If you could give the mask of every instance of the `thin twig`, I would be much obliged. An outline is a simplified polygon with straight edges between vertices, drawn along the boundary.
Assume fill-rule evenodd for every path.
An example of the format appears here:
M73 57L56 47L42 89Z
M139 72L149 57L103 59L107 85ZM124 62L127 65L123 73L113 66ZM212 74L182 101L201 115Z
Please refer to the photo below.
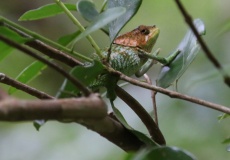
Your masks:
M230 108L227 107L222 105L217 104L207 101L197 98L183 94L173 91L168 90L157 86L146 84L148 83L142 82L141 82L125 75L120 72L116 71L112 69L110 69L110 73L111 72L115 74L118 74L120 77L120 79L130 83L134 85L142 87L147 89L156 91L169 96L169 97L174 98L181 99L194 103L216 110L220 111L224 113L230 114Z
M53 59L57 60L71 67L76 67L74 66L81 65L82 67L83 63L74 58L67 54L46 44L38 40L34 40L32 41L26 42L25 44L37 50Z
M67 54L63 52L62 51L52 47L52 46L46 44L39 40L35 39L34 39L24 43L27 45L33 48L50 57L68 65L71 67L73 67L77 65L83 65L83 63L74 58ZM11 24L4 23L4 27L5 26L21 35L21 36L32 39L33 37L18 29L10 25Z
M198 42L200 43L201 47L206 55L207 57L220 72L223 75L225 83L229 86L230 86L230 77L227 75L222 66L214 56L213 54L207 46L203 39L199 34L195 26L194 26L192 18L188 13L180 1L181 0L175 0L176 3L179 9L184 17L185 20L190 27L197 38Z
M5 43L29 55L46 64L52 68L54 69L61 74L66 78L71 81L74 85L82 91L85 96L89 96L91 93L92 92L88 89L79 81L74 77L67 72L62 68L54 63L38 55L24 46L13 41L1 35L0 36L0 40L1 40Z
M53 99L55 98L45 93L38 90L27 85L13 79L12 79L4 74L2 73L0 73L0 82L4 83L5 84L9 85L25 92L40 99Z
M128 93L124 90L118 86L116 86L115 90L118 97L122 99L139 117L143 123L144 123L148 130L151 136L154 141L161 145L165 145L166 143L164 137L159 128L148 113L141 104Z
M153 91L151 91L151 95L153 106L153 111L155 123L158 125L156 126L159 126L158 121L158 115L156 103L156 96L157 92ZM147 74L144 74L144 77L146 81L149 85L152 85L152 82L150 78Z
M39 40L44 43L52 46L58 49L66 52L70 54L72 54L79 58L88 62L92 62L92 59L89 58L81 54L76 52L77 51L72 51L72 50L63 46L62 45L55 42L34 32L23 27L5 18L1 16L0 17L0 23L6 26L7 23L7 26L10 26L18 30L19 31L23 32L30 36L34 39Z

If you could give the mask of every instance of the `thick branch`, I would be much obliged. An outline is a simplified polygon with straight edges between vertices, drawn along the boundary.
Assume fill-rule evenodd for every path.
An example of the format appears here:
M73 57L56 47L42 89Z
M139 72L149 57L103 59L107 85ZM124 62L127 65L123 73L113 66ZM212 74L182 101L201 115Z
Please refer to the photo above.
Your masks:
M120 99L121 98L136 114L137 114L143 123L144 123L148 130L151 136L154 141L161 145L165 145L166 143L164 137L156 123L155 123L151 117L141 104L129 94L124 90L118 86L115 89L116 93Z
M106 105L102 99L96 94L92 94L88 97L63 99L41 100L29 100L31 101L14 99L5 95L5 93L0 90L0 121L28 121L37 119L54 120L58 120L66 122L75 122L79 123L96 132L124 150L127 151L136 151L145 145L145 144L129 131L119 122L114 119L107 114L107 109Z
M20 100L12 98L7 98L0 101L0 121L21 121L41 119L52 120L59 120L85 118L91 118L100 119L104 118L107 114L107 110L106 105L97 95L93 94L88 97L75 98L67 99L63 99L41 100Z
M25 92L40 99L52 99L55 98L45 93L38 90L27 85L13 79L12 79L4 74L2 73L0 73L0 82L4 83L5 84L9 85Z
M222 74L223 74L225 82L229 87L230 85L230 77L225 73L223 68L222 66L217 60L214 56L213 54L207 46L203 39L199 34L196 28L193 23L192 17L189 15L184 7L181 3L180 0L175 0L176 3L179 9L184 17L185 20L190 27L197 38L197 39L199 42L201 46L201 47L208 58L213 64L221 73Z
M172 98L176 98L181 99L194 103L207 107L213 109L229 114L230 114L230 108L227 107L222 105L217 104L210 102L197 98L193 97L183 94L173 91L168 90L157 86L147 84L147 83L136 80L125 75L120 72L116 71L112 69L110 69L110 71L119 75L121 80L123 80L128 82L134 85L142 87L147 89L156 91L162 93L171 97Z
M111 142L115 144L119 147L126 151L136 151L140 149L142 147L146 145L141 141L132 133L125 128L124 127L122 124L109 116L104 117L106 118L100 120L90 119L85 119L77 120L76 122L81 124L94 131L98 133L102 136L109 140Z
M89 96L91 92L79 81L74 77L67 72L62 68L54 63L53 63L46 59L38 55L24 46L17 43L1 35L0 36L0 40L1 40L5 43L15 48L16 48L21 51L35 58L51 67L57 71L61 74L66 78L69 80L77 87L87 96Z

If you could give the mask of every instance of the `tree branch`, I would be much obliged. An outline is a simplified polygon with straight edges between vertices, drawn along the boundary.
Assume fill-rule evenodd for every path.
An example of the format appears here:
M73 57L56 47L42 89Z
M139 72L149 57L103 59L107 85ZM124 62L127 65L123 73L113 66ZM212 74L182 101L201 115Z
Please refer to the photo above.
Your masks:
M197 38L198 42L200 43L201 47L206 55L207 57L220 72L223 75L225 83L230 87L230 78L225 72L222 66L217 60L214 56L213 54L207 46L203 39L199 34L196 28L193 23L192 18L187 12L183 5L181 4L180 0L175 0L176 3L179 9L184 17L185 20L190 27Z
M76 52L77 51L72 51L72 50L65 47L57 43L42 36L21 26L1 16L0 17L0 23L9 28L22 35L23 37L23 34L29 36L29 38L33 37L32 38L44 43L61 50L68 53L71 53L77 57L83 60L90 62L93 60L83 55ZM69 57L63 58L67 61L68 61ZM63 54L62 56L64 56ZM67 54L66 56L68 56ZM59 60L61 60L60 58Z
M174 98L181 99L194 103L216 110L229 114L230 114L230 108L227 107L222 105L217 104L210 102L197 98L193 97L183 94L173 91L168 90L157 86L146 84L148 83L142 82L141 82L125 75L120 72L114 70L110 68L109 71L120 76L120 79L130 83L134 85L142 87L147 89L156 91L169 96L169 97Z
M74 77L67 72L62 68L54 63L53 63L46 59L38 55L24 46L17 43L1 35L0 36L0 40L1 40L5 43L15 48L16 48L21 51L33 57L46 64L57 71L64 76L64 77L68 79L77 87L83 92L85 96L89 96L91 93L92 92L88 89L79 81Z
M33 48L50 57L68 65L71 67L73 67L77 65L83 65L83 63L74 58L67 54L42 42L42 41L36 39L26 42L25 44ZM5 26L21 35L22 36L28 38L33 38L25 33L9 25L5 24Z
M12 98L8 96L0 89L0 121L29 121L37 119L53 120L57 120L65 122L76 122L98 133L102 136L121 148L126 151L136 151L146 145L129 131L119 122L107 114L107 109L106 105L102 99L96 94L92 94L88 97L75 98L63 99L39 100L20 100Z
M151 95L153 107L153 113L155 122L157 126L159 126L158 123L159 125L158 120L158 115L156 101L156 96L157 92L153 91L151 91ZM152 82L150 78L147 74L145 74L143 75L146 81L149 85L152 85Z
M9 95L1 89L0 90L0 101L5 100L3 99L9 98Z
M115 90L118 97L122 99L139 117L143 123L144 123L148 130L151 136L154 141L161 145L165 145L166 143L164 137L156 123L155 123L151 117L141 104L129 94L124 90L118 86L116 86Z
M27 42L25 44L33 48L50 57L53 59L57 60L70 66L71 67L73 67L79 65L83 65L83 63L74 58L67 54L61 51L50 46L45 44L42 42L38 40L35 40Z
M109 116L104 117L106 118L100 120L90 119L86 119L76 120L76 122L81 124L94 131L98 133L102 136L104 137L111 142L115 144L119 147L125 151L137 151L141 148L147 145L145 144L141 141L132 133L124 127L121 123L114 119Z
M88 97L75 98L67 99L62 99L40 100L20 100L12 98L7 98L0 101L0 121L22 121L39 119L52 120L78 119L83 118L100 119L104 118L107 114L106 104L96 94L92 94Z
M27 85L13 79L12 79L4 74L2 73L0 73L0 82L4 83L5 84L9 85L25 92L40 99L53 99L55 98L45 93L38 90Z

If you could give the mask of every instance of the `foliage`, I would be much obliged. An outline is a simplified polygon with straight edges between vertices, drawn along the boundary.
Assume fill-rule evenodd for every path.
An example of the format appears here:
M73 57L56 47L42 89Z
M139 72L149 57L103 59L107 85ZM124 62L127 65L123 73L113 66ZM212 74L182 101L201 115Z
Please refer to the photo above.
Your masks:
M141 6L142 2L141 0L130 1L126 0L121 0L117 1L113 0L108 0L107 9L102 8L102 10L98 11L93 1L87 0L81 0L76 4L63 4L68 11L80 13L82 17L90 23L84 31L76 30L74 33L62 36L58 39L58 44L69 49L69 54L73 54L75 48L74 47L78 42L80 40L90 35L94 32L100 29L109 36L111 44L120 31L133 17ZM146 145L147 147L135 153L130 153L124 160L134 160L138 159L142 160L146 160L154 158L157 159L161 159L190 160L195 159L193 155L184 150L175 147L165 146L160 146L144 133L132 128L130 124L125 119L121 112L112 104L113 111L120 123ZM163 66L158 78L158 86L165 88L169 87L171 84L179 79L197 55L200 46L199 45L196 38L190 29L176 49L182 51L177 58L167 66ZM88 57L87 56L83 66L70 67L69 74L79 80L81 84L87 87L101 75L106 73L109 74L109 71L102 59ZM48 18L65 13L69 16L71 15L54 3L55 4L47 4L37 9L30 10L22 15L19 19L21 21L28 21ZM21 71L15 79L16 80L26 84L41 75L42 71L47 68L47 65L42 63L39 61L34 61L34 62ZM56 94L56 98L66 98L81 96L81 91L66 78ZM3 36L8 37L19 44L25 44L34 40L34 39L42 41L39 37L33 37L33 35L29 35L29 38L25 38L16 31L8 28L4 26L0 26L0 34ZM0 42L0 49L1 53L0 57L0 61L2 61L15 49L2 42ZM204 34L205 30L204 24L200 19L196 19L194 22L200 34ZM115 86L117 81L113 81L114 84L107 84L107 88L111 87L112 91L108 90L108 92L113 92L113 86ZM12 94L18 90L10 86L9 90L9 94ZM46 60L55 61L49 57L44 57ZM229 144L229 137L223 143ZM92 40L89 40L92 46L95 46ZM85 53L80 55L85 58ZM36 124L36 127L39 128L39 124ZM78 59L82 58L75 55ZM222 119L229 116L225 115ZM2 21L0 22L4 23L6 22Z

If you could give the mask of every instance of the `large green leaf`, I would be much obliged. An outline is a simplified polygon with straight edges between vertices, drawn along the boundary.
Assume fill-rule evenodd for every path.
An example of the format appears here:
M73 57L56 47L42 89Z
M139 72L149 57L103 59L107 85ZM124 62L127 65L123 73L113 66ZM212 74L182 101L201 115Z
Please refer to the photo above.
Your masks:
M134 134L135 136L147 145L152 146L157 146L159 145L155 142L153 140L143 133L140 132L134 129L128 124L123 116L119 110L114 106L113 102L111 102L112 108L114 112L114 113L117 118L124 126L124 127Z
M87 86L95 80L98 76L100 74L103 72L104 72L104 66L98 61L94 61L93 63L87 66L77 66L73 68L70 72L71 75L78 78L78 80L86 86ZM69 80L65 79L61 87L59 92L58 92L56 97L61 98L63 98L75 96L79 93L79 89L74 86Z
M2 26L0 26L0 34L12 40L13 41L17 42L21 44L26 42L30 40L29 39L22 37L18 34L15 32L11 30L6 27ZM8 45L3 42L0 41L0 61L2 60L14 50L14 48Z
M126 13L109 24L109 32L111 43L113 42L113 41L116 37L119 32L128 21L135 15L139 8L142 2L142 0L108 0L108 8L118 7L122 7L121 6L126 8Z
M46 65L39 61L36 61L34 62L28 66L17 76L16 80L23 83L27 83L35 78L41 74L41 71L45 69L47 65ZM13 87L10 87L8 91L9 94L13 94L13 93L18 90L17 89Z
M75 40L74 43L75 43L79 40L87 36L93 32L105 26L109 23L115 19L119 17L123 14L125 13L126 9L123 7L114 7L116 8L107 9L106 11L102 13L98 16L97 17L86 29L86 30L79 35Z
M179 50L181 51L177 57L168 65L167 66L163 66L159 74L158 80L157 81L157 85L161 87L166 88L170 86L173 82L179 79L186 70L191 63L193 61L200 49L200 45L198 44L196 36L195 36L191 30L189 30L177 48L176 51ZM205 28L204 24L200 19L196 19L194 22L195 25L200 35L203 35L205 32Z
M48 4L36 9L28 11L22 15L19 19L20 21L24 21L35 20L42 19L54 16L60 14L64 12L57 4ZM74 4L65 4L65 5L69 10L76 11L76 8Z
M196 158L190 153L186 151L180 149L176 147L160 146L156 147L148 148L143 149L136 154L135 155L131 154L131 156L125 158L125 160L195 160Z

